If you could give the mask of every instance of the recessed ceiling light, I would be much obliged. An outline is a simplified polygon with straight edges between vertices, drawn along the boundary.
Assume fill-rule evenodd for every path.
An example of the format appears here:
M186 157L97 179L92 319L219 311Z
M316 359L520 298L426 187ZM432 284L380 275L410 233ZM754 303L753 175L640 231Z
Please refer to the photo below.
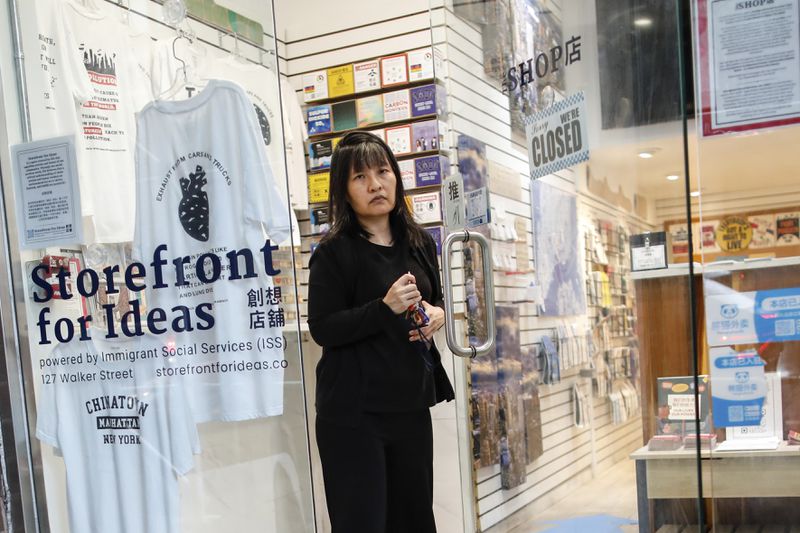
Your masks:
M671 174L673 175L667 175L666 178L667 180L672 181L676 181L680 179L680 176L675 174Z
M698 190L694 190L696 191L691 191L690 194L691 197L699 197L701 194L702 193Z
M649 27L651 26L653 22L651 18L645 17L641 17L634 20L634 25L638 27Z
M648 159L652 158L654 154L650 151L643 151L638 153L638 156L643 159Z

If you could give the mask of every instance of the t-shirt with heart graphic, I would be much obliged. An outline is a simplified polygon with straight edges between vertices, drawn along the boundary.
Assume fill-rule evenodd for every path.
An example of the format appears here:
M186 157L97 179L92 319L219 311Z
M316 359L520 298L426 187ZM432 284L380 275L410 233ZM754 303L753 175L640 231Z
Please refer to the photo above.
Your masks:
M209 331L194 329L177 338L176 344L198 348L180 361L188 369L179 377L186 382L195 418L200 422L211 420L240 420L281 414L283 406L283 368L274 361L283 361L281 322L273 319L280 305L276 302L272 278L266 274L261 249L267 238L279 245L290 233L289 209L278 189L263 146L262 134L254 108L241 88L230 82L212 79L201 92L188 100L151 102L137 114L137 135L136 230L132 256L144 264L151 264L157 246L167 244L163 281L168 287L153 290L155 270L149 267L145 302L148 309L163 308L168 314L174 306L185 306L194 311L200 304L210 304L215 323ZM250 248L258 276L231 280L227 268L221 268L220 278L210 284L198 276L196 264L203 253L217 256L224 267L228 266L227 252ZM179 286L172 258L189 256L182 273L186 283ZM203 353L202 344L227 346L225 350ZM213 260L206 258L199 273L213 272ZM251 314L263 313L262 321L253 322ZM269 364L270 370L258 370Z

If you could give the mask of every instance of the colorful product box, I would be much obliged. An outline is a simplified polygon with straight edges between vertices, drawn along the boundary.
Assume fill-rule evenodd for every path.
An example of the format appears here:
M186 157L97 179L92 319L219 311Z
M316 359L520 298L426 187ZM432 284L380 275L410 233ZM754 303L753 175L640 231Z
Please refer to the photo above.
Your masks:
M333 151L336 145L340 139L339 138L310 142L309 145L309 168L313 170L325 168L329 168Z
M321 172L308 175L309 201L311 203L324 203L328 201L329 195L330 172Z
M339 132L354 129L357 127L357 123L356 100L349 100L332 104L331 105L332 114L333 120L333 132Z
M307 129L309 136L332 132L331 105L322 105L310 106L307 110Z
M426 47L421 49L408 52L407 55L409 78L410 83L411 82L434 78L434 57L432 47Z
M411 153L411 126L398 126L400 127L388 128L385 131L386 143L393 152L395 156Z
M441 255L441 248L443 240L443 226L432 226L424 228L432 237L436 245L437 255Z
M416 174L414 160L410 159L397 161L400 169L400 170L403 187L406 190L412 189L416 187Z
M416 221L421 224L433 223L441 221L441 195L439 191L410 195L413 216Z
M392 122L405 120L411 117L410 94L408 89L391 92L383 94L383 113L385 122Z
M446 107L445 92L443 87L435 84L432 84L410 89L411 117L418 117L428 115L444 115L447 111Z
M373 96L363 97L356 100L358 126L359 128L382 123L384 122L384 105L382 95L375 95Z
M412 124L412 150L415 152L424 152L434 150L439 150L443 139L443 128L439 121L432 120L420 122Z
M430 156L413 159L415 170L415 182L417 187L422 187L436 185L440 185L445 177L449 175L450 162L446 156L436 155Z
M328 94L327 71L323 70L303 75L302 79L303 85L304 102L309 102L328 98Z
M408 83L408 79L407 58L406 54L399 54L397 55L384 57L380 59L381 81L382 87L386 87Z
M334 98L349 95L355 93L354 84L353 64L331 68L327 70L328 94L328 98Z
M355 88L355 92L358 93L376 90L381 88L380 65L379 60L372 60L354 64L353 69Z

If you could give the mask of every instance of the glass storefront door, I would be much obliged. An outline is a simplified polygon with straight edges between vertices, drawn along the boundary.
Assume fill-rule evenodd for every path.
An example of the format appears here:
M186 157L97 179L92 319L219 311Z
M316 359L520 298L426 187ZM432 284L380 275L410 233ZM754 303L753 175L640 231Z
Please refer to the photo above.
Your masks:
M703 484L705 497L710 498L708 522L718 531L733 527L779 531L792 530L798 522L798 487L784 474L797 466L798 386L798 261L800 238L798 231L798 159L792 148L797 145L800 110L800 46L798 2L790 1L760 2L700 2L694 5L693 19L697 101L694 124L690 131L693 208L692 227L696 259L701 265L702 296L698 308L698 325L705 330L700 346L702 372L710 377L712 418L704 439Z
M495 346L488 354L456 360L454 371L465 387L459 410L462 475L468 480L464 488L465 531L652 531L698 523L697 453L693 450L695 433L705 433L706 416L697 421L695 399L700 398L700 413L708 413L708 383L696 377L695 347L697 331L689 317L699 284L693 278L679 237L666 238L667 222L687 219L686 159L684 113L692 104L692 62L680 36L691 32L690 12L674 2L561 2L530 0L431 3L436 42L445 60L451 147L463 191L467 231L484 235L491 242L490 265L484 269L476 246L453 252L452 292L460 344L480 345L488 336L487 306L493 307L496 329ZM485 276L493 276L493 297L483 298ZM664 486L664 475L682 479L683 485Z
M22 470L29 469L34 501L25 500L18 527L27 531L315 531L300 346L304 328L299 319L295 270L300 240L294 211L307 205L303 141L294 142L288 123L301 112L293 94L282 93L271 4L157 1L39 0L4 5L3 34L19 36L19 49L4 41L2 72L9 149L1 157L13 297L4 294L4 315L16 301L16 330L4 329L6 348L18 337L30 454Z

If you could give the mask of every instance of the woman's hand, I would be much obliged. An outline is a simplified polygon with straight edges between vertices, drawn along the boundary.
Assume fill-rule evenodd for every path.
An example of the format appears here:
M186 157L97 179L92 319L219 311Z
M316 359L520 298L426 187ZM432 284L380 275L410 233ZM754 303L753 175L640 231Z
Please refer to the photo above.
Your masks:
M423 300L421 303L425 312L429 318L428 324L418 330L415 328L409 332L409 340L413 342L423 340L420 336L420 331L427 341L429 343L434 333L440 329L444 324L445 320L445 314L443 309L439 307L436 307Z
M400 314L406 311L412 305L421 300L421 295L415 283L415 278L412 274L408 273L399 277L389 289L382 301L396 314Z

